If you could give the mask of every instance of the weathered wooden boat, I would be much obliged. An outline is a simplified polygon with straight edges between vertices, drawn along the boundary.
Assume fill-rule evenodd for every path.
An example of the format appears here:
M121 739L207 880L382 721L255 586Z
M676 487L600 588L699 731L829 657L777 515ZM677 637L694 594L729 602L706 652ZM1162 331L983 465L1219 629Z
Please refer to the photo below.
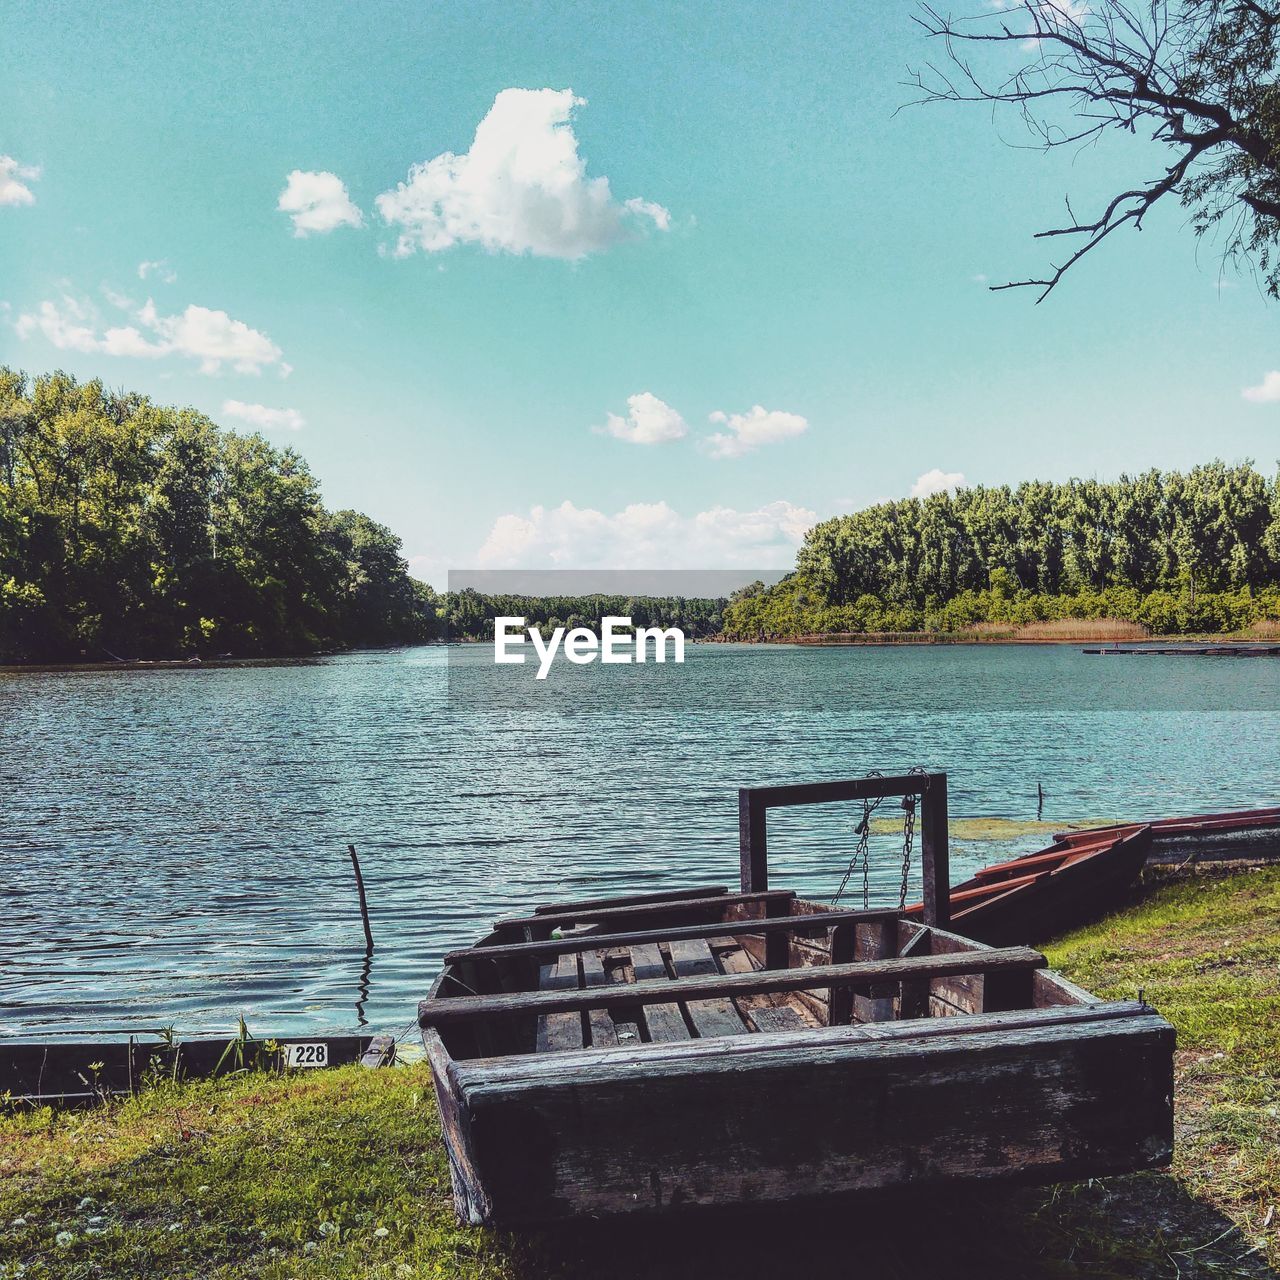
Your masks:
M148 1035L119 1040L18 1042L0 1039L0 1098L10 1105L71 1106L97 1103L107 1098L136 1093L150 1080L207 1078L242 1070L274 1071L328 1067L360 1062L369 1067L390 1065L395 1059L395 1039L386 1035L328 1035L302 1039L234 1038L159 1039Z
M971 879L949 889L951 926L964 936L994 946L1043 940L1100 916L1116 906L1137 877L1148 858L1153 840L1150 826L1131 826L1098 832L1086 839L1066 840L1060 837L1047 849L980 869ZM913 920L923 915L923 903L906 907L905 916Z
M946 777L917 775L742 791L742 891L713 886L545 905L524 916L502 920L474 946L451 954L419 1013L447 1146L458 1215L471 1223L516 1227L564 1219L848 1196L968 1181L1043 1182L1162 1166L1171 1158L1173 1029L1143 1002L1102 1002L1046 968L1044 957L1027 947L989 948L947 929ZM841 910L768 887L764 814L774 806L859 799L869 794L920 799L926 908L918 922L896 910Z
M1176 864L1209 861L1267 861L1280 859L1280 806L1157 819L1149 823L1152 839L1148 861L1157 864ZM1088 843L1114 833L1134 829L1135 825L1117 824L1113 826L1064 832L1055 835L1055 841L1070 844Z

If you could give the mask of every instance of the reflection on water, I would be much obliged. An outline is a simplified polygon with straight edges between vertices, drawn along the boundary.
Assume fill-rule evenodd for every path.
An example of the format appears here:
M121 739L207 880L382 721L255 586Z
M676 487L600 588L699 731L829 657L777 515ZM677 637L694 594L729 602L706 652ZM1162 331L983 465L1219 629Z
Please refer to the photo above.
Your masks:
M951 810L957 822L952 873L1045 842L1032 824L1042 783L1047 823L1280 802L1280 661L1096 658L1063 647L805 649L698 645L681 668L558 667L539 689L521 668L493 668L486 647L442 651L431 648L345 655L312 664L244 669L0 674L0 765L6 862L0 918L0 1036L132 1030L175 1024L180 1033L231 1029L239 1012L259 1034L408 1026L445 950L472 940L492 919L548 898L736 880L737 786L929 767L950 772ZM776 811L769 819L774 883L824 897L834 892L854 844L852 806ZM901 833L879 821L872 842L873 900L896 902ZM368 965L346 843L359 847L377 947Z

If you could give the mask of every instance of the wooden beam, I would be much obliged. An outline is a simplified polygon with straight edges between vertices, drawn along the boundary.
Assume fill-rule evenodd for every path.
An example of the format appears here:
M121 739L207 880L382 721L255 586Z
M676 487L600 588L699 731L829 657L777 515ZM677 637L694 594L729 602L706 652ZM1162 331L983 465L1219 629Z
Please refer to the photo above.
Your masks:
M739 793L740 883L743 892L763 891L768 889L767 830L765 807L758 799L760 789L742 788Z
M695 886L614 897L571 901L542 905L534 908L535 915L555 915L575 911L590 910L620 906L648 905L653 903L725 895L728 891L726 885L711 886Z
M945 773L936 772L880 777L875 776L827 782L748 788L743 789L757 805L768 808L818 803L828 803L859 799L923 794L933 789L940 779L945 779Z
M1045 956L1025 946L1000 949L983 949L952 954L781 970L762 970L755 973L665 981L646 981L593 990L536 992L428 999L419 1005L419 1023L422 1028L463 1020L516 1014L587 1010L609 1006L691 1000L826 987L1001 972L1013 969L1034 969L1046 966Z
M945 926L947 919L947 890L949 886L946 773L940 772L922 772L886 777L874 776L825 782L739 789L740 880L743 892L762 891L768 888L767 809L774 808L913 795L921 797L921 855L924 866L926 922Z
M730 937L741 934L808 933L848 924L873 923L898 917L896 909L820 913L809 915L735 920L668 926L664 928L603 934L593 933L572 937L521 943L483 946L450 952L444 958L445 965L468 961L550 957L577 951L617 949L637 944L703 938Z
M925 924L945 929L950 922L949 843L947 791L947 777L945 773L929 774L928 784L921 796L920 807L923 886L923 919Z
M681 911L698 910L712 910L734 905L759 904L766 907L772 901L795 900L795 891L770 891L761 893L727 894L703 898L688 899L630 907L599 908L499 920L492 925L495 930L531 927L552 928L562 924L609 921L621 917L652 916Z

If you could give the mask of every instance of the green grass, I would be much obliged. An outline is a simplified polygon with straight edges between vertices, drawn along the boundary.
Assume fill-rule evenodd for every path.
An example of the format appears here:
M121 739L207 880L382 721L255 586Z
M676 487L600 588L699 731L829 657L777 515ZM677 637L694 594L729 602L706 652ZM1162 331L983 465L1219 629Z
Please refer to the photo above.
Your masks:
M1044 1190L959 1192L880 1205L696 1217L685 1221L584 1227L517 1239L456 1226L426 1067L369 1072L351 1068L279 1078L259 1075L155 1088L136 1099L91 1111L17 1113L0 1119L0 1277L30 1280L225 1280L250 1276L257 1280L550 1280L554 1277L788 1277L820 1272L831 1276L1090 1277L1275 1275L1280 1220L1280 870L1221 878L1199 877L1142 891L1130 910L1048 947L1052 964L1099 994L1130 997L1139 989L1178 1027L1177 1148L1173 1173L1138 1175Z

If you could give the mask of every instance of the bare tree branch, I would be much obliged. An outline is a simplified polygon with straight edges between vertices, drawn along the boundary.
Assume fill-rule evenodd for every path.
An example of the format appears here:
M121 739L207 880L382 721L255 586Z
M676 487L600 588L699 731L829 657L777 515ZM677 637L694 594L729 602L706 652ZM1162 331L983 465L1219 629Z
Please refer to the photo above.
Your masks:
M907 82L919 94L909 105L980 102L1015 108L1037 147L1045 150L1096 142L1109 131L1137 132L1144 128L1176 154L1163 173L1115 196L1094 220L1077 219L1068 202L1069 225L1040 232L1038 238L1080 236L1083 243L1045 279L1015 280L992 289L1037 288L1042 302L1073 266L1122 226L1139 227L1154 205L1171 196L1190 209L1192 226L1198 235L1220 224L1228 229L1226 257L1250 255L1266 274L1269 293L1280 297L1280 268L1274 249L1280 238L1280 91L1276 85L1280 21L1280 0L1104 0L1017 0L1004 9L952 18L925 2L913 17L929 38L942 42L949 71L930 61ZM999 71L1005 52L1025 55L1018 65ZM1243 223L1222 222L1229 213L1246 215Z

